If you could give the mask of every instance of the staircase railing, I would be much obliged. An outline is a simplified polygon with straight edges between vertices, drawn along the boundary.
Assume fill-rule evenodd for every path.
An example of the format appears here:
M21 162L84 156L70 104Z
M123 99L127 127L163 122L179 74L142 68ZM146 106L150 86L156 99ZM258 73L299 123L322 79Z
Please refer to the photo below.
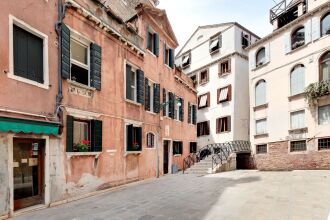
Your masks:
M183 173L189 168L194 165L194 164L199 162L209 156L212 156L212 170L217 166L227 160L229 156L233 153L242 153L246 152L247 153L251 152L250 142L248 141L231 141L233 142L218 143L214 144L210 144L200 149L195 153L189 154L183 161Z

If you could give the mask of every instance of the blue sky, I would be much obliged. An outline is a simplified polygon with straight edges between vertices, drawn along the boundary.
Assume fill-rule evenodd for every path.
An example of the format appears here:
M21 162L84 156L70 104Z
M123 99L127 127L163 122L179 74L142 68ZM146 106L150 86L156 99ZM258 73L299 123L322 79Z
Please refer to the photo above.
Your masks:
M179 42L181 48L198 26L212 24L227 22L232 22L236 21L261 37L262 37L272 32L272 27L269 21L269 11L275 4L273 0L160 0L159 8L165 9ZM279 0L274 1L279 2Z

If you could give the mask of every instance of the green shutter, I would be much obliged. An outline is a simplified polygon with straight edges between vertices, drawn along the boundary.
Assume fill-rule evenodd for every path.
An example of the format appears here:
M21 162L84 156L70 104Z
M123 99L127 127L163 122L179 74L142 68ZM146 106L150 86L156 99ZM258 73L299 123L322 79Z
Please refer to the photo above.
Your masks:
M67 116L66 127L67 132L66 139L66 151L69 152L73 152L73 117L69 115Z
M154 112L156 113L160 113L160 84L154 84L153 87L154 101L153 99L154 105Z
M149 26L147 26L146 29L146 48L149 49L151 48L151 46L149 42L150 42L149 39Z
M132 67L130 65L126 64L126 99L133 100L131 89L132 89L131 87L131 83Z
M137 70L137 102L143 105L145 104L144 101L145 101L144 98L144 92L145 88L144 81L145 81L144 77L144 73L141 69Z
M174 49L170 49L169 52L169 65L173 70L174 66Z
M191 112L192 114L191 109L191 105L189 101L188 103L188 124L191 124L192 123L191 118Z
M91 123L91 132L92 130L91 137L91 148L93 152L102 152L102 121L97 120L93 120Z
M184 99L180 98L181 105L180 108L179 119L182 123L184 120Z
M146 111L150 111L150 90L149 81L146 77L145 80L145 109Z
M70 31L68 27L64 24L62 24L61 29L61 66L62 78L65 79L70 79Z
M126 137L126 151L133 151L133 125L127 125L126 128L127 129L126 132L127 132Z
M159 55L159 37L158 33L154 33L153 37L154 35L154 51L153 51L156 56L158 57Z
M193 116L193 124L196 125L197 123L197 109L196 105L193 105L193 114L192 112Z
M90 85L98 90L101 90L101 72L102 54L102 48L98 45L94 43L93 42L90 46Z
M163 101L162 106L163 112L163 116L166 116L166 105L169 103L166 103L166 90L167 89L163 88Z
M139 148L135 150L138 151L142 151L142 128L140 127L135 128L136 130L136 139L138 140L136 140L139 145Z
M175 97L173 93L169 92L169 117L173 119L174 119L174 115L175 101Z
M163 56L164 60L163 58L164 61L164 64L168 64L166 62L166 43L164 43L164 49L163 54L164 58Z

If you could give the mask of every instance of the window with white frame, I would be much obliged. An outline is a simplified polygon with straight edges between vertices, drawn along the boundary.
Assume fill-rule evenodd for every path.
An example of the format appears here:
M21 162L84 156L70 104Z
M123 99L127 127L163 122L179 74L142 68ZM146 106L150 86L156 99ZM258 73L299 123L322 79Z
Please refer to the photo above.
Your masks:
M88 86L90 85L90 81L89 60L89 43L76 36L72 36L70 42L70 48L71 52L70 53L71 71L70 78L71 80L82 84Z
M321 34L322 36L329 35L330 33L330 12L328 12L321 20Z
M325 125L330 124L330 105L327 105L323 106L319 106L318 109L318 119L319 125Z
M256 54L256 67L262 66L262 65L266 63L266 51L265 47L262 47L261 50L260 48Z
M126 99L131 100L136 102L137 100L137 69L134 67L128 64L126 64Z
M304 92L305 86L305 68L302 64L295 66L291 72L290 77L290 91L292 96L295 95L299 94Z
M305 29L304 27L300 27L298 28L292 33L291 38L291 46L292 50L296 49L304 45L305 43Z
M265 80L261 80L257 82L255 89L255 105L258 106L265 104L266 104L266 82Z
M267 134L267 119L259 119L261 120L256 120L256 135L260 135Z
M150 133L147 134L147 148L154 148L155 146L155 135L154 134L150 132Z
M305 125L305 111L303 110L300 111L292 112L290 115L291 129L299 129L307 127Z
M290 152L297 152L306 151L307 149L307 145L305 140L301 140L303 141L291 141L290 144Z

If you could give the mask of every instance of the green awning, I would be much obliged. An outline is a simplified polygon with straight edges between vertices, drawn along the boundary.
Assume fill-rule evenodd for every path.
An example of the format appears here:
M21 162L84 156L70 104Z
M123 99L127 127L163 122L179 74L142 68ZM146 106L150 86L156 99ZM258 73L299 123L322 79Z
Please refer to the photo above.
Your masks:
M4 132L25 133L41 134L52 135L58 135L59 131L59 124L44 122L35 121L22 119L10 118L4 117L0 117L0 132Z

